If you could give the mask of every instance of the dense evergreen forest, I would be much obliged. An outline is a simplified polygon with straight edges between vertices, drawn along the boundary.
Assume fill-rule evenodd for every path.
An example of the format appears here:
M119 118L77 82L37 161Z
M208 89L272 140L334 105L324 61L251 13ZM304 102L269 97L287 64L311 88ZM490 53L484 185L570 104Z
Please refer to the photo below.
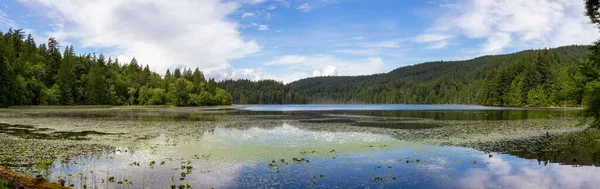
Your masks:
M254 81L246 80L239 80L235 81L231 80L226 80L218 83L218 87L222 88L231 93L234 104L306 104L310 102L307 96L303 93L299 92L288 86L280 82L269 80Z
M97 56L94 54L76 55L73 46L65 47L62 54L59 49L59 44L54 38L50 38L47 44L41 44L37 46L31 35L25 36L22 31L9 29L6 33L0 32L0 107L16 105L156 105L192 106L203 105L224 105L231 104L231 96L224 90L217 87L214 79L206 80L202 72L197 69L175 69L172 74L168 69L163 78L157 73L150 71L149 67L141 65L134 57L130 62L122 63L117 59L106 58L101 54Z
M388 73L365 76L333 76L309 78L289 83L290 87L308 95L314 103L378 103L427 104L473 104L505 106L579 106L584 99L582 78L577 70L588 54L590 46L566 46L552 49L529 50L511 54L502 55L486 56L464 61L448 61L430 62L399 68Z
M579 45L574 45L548 49L528 50L510 54L485 56L463 61L443 61L423 63L399 68L387 73L363 76L332 76L308 78L299 80L286 85L279 82L268 80L255 82L247 80L234 81L230 80L219 82L218 86L230 92L235 104L286 104L327 103L416 104L472 104L502 106L523 106L538 107L561 106L581 106L590 96L585 93L586 78L585 71L594 70L585 68L591 46Z

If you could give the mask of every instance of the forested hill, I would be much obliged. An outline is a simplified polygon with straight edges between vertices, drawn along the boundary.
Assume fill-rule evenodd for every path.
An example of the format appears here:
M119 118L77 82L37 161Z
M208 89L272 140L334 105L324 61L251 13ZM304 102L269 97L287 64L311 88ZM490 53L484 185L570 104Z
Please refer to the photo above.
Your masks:
M333 76L309 78L290 83L289 87L306 95L310 98L312 103L396 103L419 104L475 104L505 106L560 106L564 105L579 106L583 98L583 84L578 76L577 67L586 59L590 46L565 46L559 48L535 50L529 50L511 54L486 56L464 61L445 61L431 62L398 68L388 73L365 76Z
M310 100L304 93L297 91L283 83L272 80L251 81L249 80L226 80L218 83L217 86L226 90L231 94L234 104L306 104L310 102Z
M15 105L161 105L187 106L210 105L222 105L231 104L231 97L225 90L216 87L216 82L212 79L206 80L203 73L197 69L175 69L172 74L168 69L164 77L151 71L148 66L144 66L134 58L127 62L116 59L106 58L102 55L88 54L76 55L73 46L67 46L62 54L59 49L59 42L51 37L48 42L37 45L31 35L25 36L21 30L10 30L6 33L0 32L0 108Z

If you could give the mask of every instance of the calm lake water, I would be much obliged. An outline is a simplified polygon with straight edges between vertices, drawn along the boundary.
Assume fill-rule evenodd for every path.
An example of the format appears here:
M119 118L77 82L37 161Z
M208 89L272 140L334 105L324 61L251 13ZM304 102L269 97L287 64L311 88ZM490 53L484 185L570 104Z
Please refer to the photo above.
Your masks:
M278 125L265 127L257 126L239 127L217 127L206 132L183 136L170 136L164 134L140 143L135 148L127 147L120 148L114 153L94 154L67 160L57 160L50 169L42 172L52 180L63 178L78 188L132 188L161 188L182 187L205 188L529 188L595 188L600 185L600 168L593 166L581 166L539 161L496 152L484 152L468 148L448 146L440 146L400 140L389 135L369 132L338 131L334 128L320 130L306 129L284 121ZM439 120L506 120L545 119L559 117L571 117L577 114L578 110L505 108L478 106L396 105L271 105L242 107L236 110L226 110L208 115L226 116L245 115L286 115L307 118L326 116L344 118L382 117L397 118L425 118ZM116 113L109 116L148 120L153 117L177 117L169 120L194 120L205 117L207 113L165 111L160 113L138 110ZM322 127L333 127L324 122Z

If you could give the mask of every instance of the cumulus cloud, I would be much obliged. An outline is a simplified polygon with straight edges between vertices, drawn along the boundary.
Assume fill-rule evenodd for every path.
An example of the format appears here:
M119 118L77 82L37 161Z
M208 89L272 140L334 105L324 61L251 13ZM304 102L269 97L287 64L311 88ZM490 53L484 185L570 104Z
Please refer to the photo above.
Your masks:
M275 68L282 68L275 73L271 73L269 77L286 83L306 77L316 76L337 75L367 75L381 72L384 66L383 59L379 57L370 57L363 59L343 59L330 55L319 54L315 55L286 55L274 59L263 64Z
M590 24L587 17L583 15L584 3L580 1L558 0L537 0L533 1L513 0L500 0L496 1L480 0L470 0L462 2L452 3L452 12L448 12L438 19L435 25L424 34L417 37L415 41L423 43L430 43L430 47L434 48L438 47L443 48L453 36L460 36L472 39L479 39L483 41L478 51L482 54L493 54L501 52L507 48L524 46L531 48L551 47L574 44L589 44L600 37L595 26Z
M312 7L307 3L302 4L301 6L297 7L297 10L299 10L303 12L308 12L312 10Z
M268 10L272 10L276 9L276 6L274 5L270 5L265 8Z
M314 70L312 75L313 77L320 76L336 76L338 75L337 70L337 68L333 66L326 66L320 70Z
M218 81L231 79L235 80L242 79L254 80L255 81L259 80L264 79L264 74L262 69L256 69L246 68L236 69L229 65L224 65L224 66L212 68L204 70L205 75L210 78L214 78Z
M75 41L84 47L105 48L115 49L111 56L135 57L141 64L147 64L161 72L176 65L180 67L197 67L204 69L229 66L228 61L234 59L243 58L260 50L260 46L254 41L243 39L239 32L237 23L226 18L244 4L261 2L264 0L242 0L224 1L214 0L192 1L147 1L143 0L121 1L115 1L41 0L32 0L25 3L44 12L55 21L55 30L48 35L56 37L61 41Z

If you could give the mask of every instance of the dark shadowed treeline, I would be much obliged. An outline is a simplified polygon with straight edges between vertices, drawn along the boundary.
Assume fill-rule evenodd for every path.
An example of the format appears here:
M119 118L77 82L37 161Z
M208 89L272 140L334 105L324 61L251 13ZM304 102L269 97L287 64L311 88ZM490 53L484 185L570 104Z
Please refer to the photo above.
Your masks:
M164 77L150 70L148 66L141 66L134 57L130 62L121 62L117 59L106 58L101 54L97 56L94 54L76 55L73 47L69 46L61 53L59 49L59 44L54 38L50 38L47 44L41 44L37 46L30 34L26 38L22 31L10 29L7 33L0 32L0 107L15 105L165 105L186 106L209 105L222 105L231 103L231 97L227 92L217 87L213 79L207 81L201 71L188 69L181 70L177 68L173 73L167 72Z
M226 80L218 83L218 86L230 92L234 104L305 104L309 103L308 97L304 94L280 82L269 80L254 81L246 80Z
M582 77L578 74L577 69L586 59L590 46L567 46L552 49L529 50L511 54L502 55L486 56L464 61L442 61L425 63L399 68L388 73L365 76L334 76L310 78L304 79L290 83L290 87L307 94L314 103L380 103L427 104L474 104L504 106L580 106L581 102L586 99L582 87Z

